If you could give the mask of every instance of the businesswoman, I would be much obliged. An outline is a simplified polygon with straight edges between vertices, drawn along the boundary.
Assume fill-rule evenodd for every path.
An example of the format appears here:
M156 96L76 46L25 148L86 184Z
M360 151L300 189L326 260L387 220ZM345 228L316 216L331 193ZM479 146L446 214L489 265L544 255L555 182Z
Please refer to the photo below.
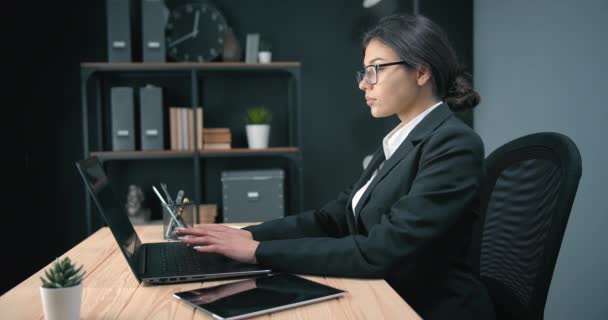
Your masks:
M476 106L480 99L467 80L443 31L436 24L422 16L394 15L384 18L363 37L364 68L357 73L357 79L373 118L396 116L402 121L384 139L358 181L320 209L267 222L240 230L220 225L205 225L178 231L179 235L189 235L184 241L198 251L219 253L240 261L261 264L276 270L295 273L360 278L384 278L423 318L490 319L494 317L490 301L484 288L465 263L477 206L484 155L483 145L479 136L452 113Z

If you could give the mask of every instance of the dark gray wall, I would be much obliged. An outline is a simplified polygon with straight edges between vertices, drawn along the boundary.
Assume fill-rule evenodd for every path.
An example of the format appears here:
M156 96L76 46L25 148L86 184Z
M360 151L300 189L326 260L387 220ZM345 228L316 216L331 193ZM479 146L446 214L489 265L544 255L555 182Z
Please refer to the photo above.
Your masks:
M18 175L9 187L8 199L17 199L11 206L12 215L4 221L10 226L28 225L27 236L20 240L21 246L6 249L19 259L8 266L7 274L1 282L0 292L12 287L84 238L84 195L81 181L73 164L82 157L82 138L79 75L79 63L86 61L104 61L106 57L105 5L103 0L73 2L60 6L53 2L43 2L35 6L25 3L9 17L9 24L24 28L10 34L10 64L7 79L12 80L8 100L16 116L6 117L7 137L17 137L19 147L8 155L13 164L10 171ZM317 207L336 196L341 190L356 180L361 170L361 159L379 146L382 138L396 123L397 119L373 119L354 80L355 70L361 68L363 56L360 47L361 34L373 22L361 6L362 1L341 0L331 1L267 0L262 3L239 0L216 0L216 4L222 10L240 38L242 48L246 32L259 32L272 42L274 61L302 61L302 123L304 166L304 208L309 209ZM472 66L472 0L463 1L457 5L448 0L431 0L420 3L421 13L429 16L445 28L464 64ZM411 11L411 0L401 0L401 10ZM16 242L7 232L2 234L5 243ZM24 248L36 248L33 254L22 254Z
M302 82L301 117L304 164L304 208L309 209L321 205L355 180L360 167L360 160L368 153L372 152L378 140L390 120L372 121L354 79L354 71L361 66L362 58L360 40L365 12L358 2L348 0L328 1L286 1L276 0L266 1L263 7L252 1L224 0L215 1L237 33L243 45L246 33L258 32L273 44L273 59L277 61L302 61ZM320 177L331 177L331 179L320 179Z
M601 0L571 1L567 0L517 1L493 1L479 0L474 2L475 81L483 102L475 111L475 129L483 137L487 154L509 140L532 132L555 131L568 135L579 147L583 162L583 173L558 260L549 294L545 315L545 319L608 319L608 305L605 300L608 289L608 252L605 247L608 242L608 207L606 188L608 155L605 124L608 120L608 112L605 101L608 48L608 19L608 2Z
M304 172L304 208L309 209L321 206L350 184L356 181L361 169L361 159L379 146L382 138L396 123L397 119L373 119L354 80L355 70L361 67L363 57L360 46L361 35L375 21L361 5L362 1L343 0L329 1L316 0L302 1L267 0L262 8L257 2L234 0L214 1L235 30L244 49L246 33L258 32L273 44L273 59L277 61L302 61L302 91L301 120L303 138ZM463 63L472 67L472 1L462 1L458 4L444 0L423 1L420 7L420 12L430 17L446 29ZM412 0L401 0L398 10L404 12L412 12ZM463 119L472 120L471 116L464 114Z

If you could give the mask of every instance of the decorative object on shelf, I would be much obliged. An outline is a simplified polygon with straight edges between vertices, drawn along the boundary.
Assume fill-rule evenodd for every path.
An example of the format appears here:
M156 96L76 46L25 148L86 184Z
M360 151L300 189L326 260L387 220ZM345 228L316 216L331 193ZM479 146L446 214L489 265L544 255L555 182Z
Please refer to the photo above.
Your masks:
M249 148L254 149L259 149L268 148L269 135L270 131L270 125L272 118L271 110L263 106L252 108L247 110L247 120L246 131Z
M127 194L125 207L128 213L128 217L134 225L140 224L144 224L150 221L150 217L151 213L149 209L144 207L145 200L145 196L142 189L136 185L129 185Z
M131 2L122 0L106 0L106 14L107 36L108 62L132 62L132 56L131 11Z
M258 56L258 62L261 63L270 63L272 60L272 52L270 43L266 40L262 39L263 40L260 40Z
M215 60L223 53L224 43L224 34L227 28L226 20L221 12L210 2L206 1L183 4L177 7L170 9L169 17L165 27L167 55L174 61L185 61L206 62Z
M257 63L259 48L260 34L258 33L248 33L246 39L246 49L245 62L248 63Z
M222 60L226 62L235 62L240 61L241 57L241 48L238 40L232 28L228 27L224 34L224 47L223 51Z
M141 7L141 20L142 42L142 62L166 62L165 36L165 30L164 32L166 18L168 15L168 10L163 1L157 0L142 0Z
M45 270L45 276L40 278L42 283L40 290L44 315L45 320L76 320L80 319L80 312L82 296L82 280L85 273L82 269L82 265L78 267L66 256L63 260L57 259L49 269Z

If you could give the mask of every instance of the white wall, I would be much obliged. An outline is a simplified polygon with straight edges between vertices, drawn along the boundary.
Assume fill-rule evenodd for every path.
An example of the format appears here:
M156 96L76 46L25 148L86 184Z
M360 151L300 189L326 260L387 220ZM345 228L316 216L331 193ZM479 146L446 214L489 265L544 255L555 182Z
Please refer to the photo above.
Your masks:
M583 161L583 173L558 260L545 311L545 319L608 319L608 105L605 98L608 92L608 0L474 0L474 83L483 98L474 115L475 128L484 140L487 154L509 140L532 132L555 131L568 135L578 145Z

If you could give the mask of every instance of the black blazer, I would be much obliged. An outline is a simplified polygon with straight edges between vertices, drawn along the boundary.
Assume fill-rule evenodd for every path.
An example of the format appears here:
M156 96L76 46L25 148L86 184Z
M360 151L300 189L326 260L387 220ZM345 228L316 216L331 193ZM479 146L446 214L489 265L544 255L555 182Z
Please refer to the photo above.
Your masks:
M448 105L444 103L431 112L417 125L389 159L385 161L382 146L376 151L370 163L357 182L320 209L267 222L247 228L260 243L256 252L258 262L273 269L294 273L359 278L383 278L424 318L493 319L490 301L481 283L472 273L466 262L466 258L477 208L484 156L483 144L479 136L451 112ZM366 183L377 168L378 173L359 201L354 214L351 205L354 193Z

